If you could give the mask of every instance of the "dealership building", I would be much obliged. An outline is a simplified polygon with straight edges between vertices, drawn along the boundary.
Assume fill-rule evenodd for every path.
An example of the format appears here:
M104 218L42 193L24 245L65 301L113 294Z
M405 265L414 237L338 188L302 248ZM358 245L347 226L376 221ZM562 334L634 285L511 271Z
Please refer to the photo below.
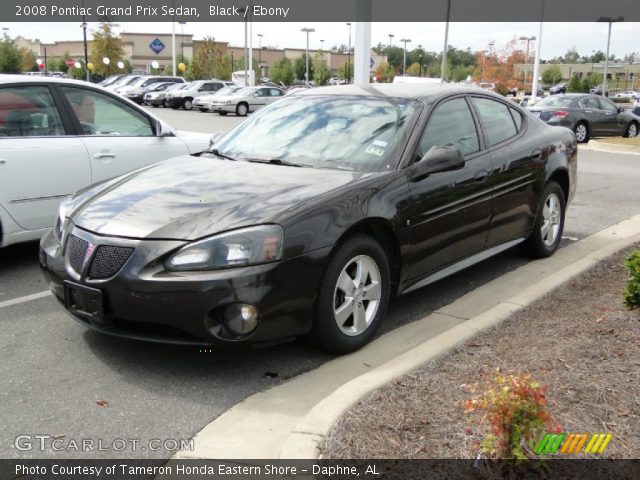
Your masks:
M111 58L111 64L116 65L119 60L129 59L136 72L144 73L150 71L152 62L156 61L162 67L172 64L172 34L159 34L123 32L119 34L123 42L125 58ZM20 36L16 38L16 43L19 48L28 48L39 58L44 60L46 54L47 59L68 57L77 60L84 59L84 44L82 40L74 41L60 41L49 43L26 39ZM305 53L305 49L297 49L253 48L253 58L260 64L263 76L268 76L270 65L284 57L294 60ZM191 59L204 44L203 40L194 39L192 34L184 34L179 31L175 34L176 50L176 55ZM330 70L334 72L342 65L349 61L353 63L353 54L349 56L345 53L338 53L322 50ZM221 48L224 54L228 54L237 61L244 57L244 46L232 46L227 42L216 42ZM386 56L371 51L371 69L375 70L378 65L386 62ZM236 71L243 68L237 63L235 63ZM91 40L88 44L89 56L91 52ZM317 50L310 50L310 57L315 54Z

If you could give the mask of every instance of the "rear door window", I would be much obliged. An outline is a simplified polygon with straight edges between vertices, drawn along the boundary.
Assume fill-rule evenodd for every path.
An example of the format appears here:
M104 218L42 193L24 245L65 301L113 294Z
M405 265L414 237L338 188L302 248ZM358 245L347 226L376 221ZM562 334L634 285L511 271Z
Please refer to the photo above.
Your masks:
M509 111L509 107L498 101L487 98L473 97L472 101L477 111L481 121L486 138L487 148L496 145L516 135L517 133L516 125L512 116Z
M48 86L37 86L16 86L0 88L0 137L22 137L45 136L57 136L65 134L59 114Z

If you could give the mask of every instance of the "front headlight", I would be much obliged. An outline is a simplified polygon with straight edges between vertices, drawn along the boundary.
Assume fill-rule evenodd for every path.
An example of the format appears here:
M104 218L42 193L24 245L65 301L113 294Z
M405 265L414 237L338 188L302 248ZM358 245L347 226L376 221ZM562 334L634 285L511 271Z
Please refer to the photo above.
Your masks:
M167 270L180 271L209 270L266 263L281 260L283 240L283 229L278 225L263 225L235 230L231 231L189 244L174 254L164 263Z
M54 227L54 235L56 239L59 243L62 243L63 229L68 209L71 202L71 196L61 202L59 207L57 216L56 221Z

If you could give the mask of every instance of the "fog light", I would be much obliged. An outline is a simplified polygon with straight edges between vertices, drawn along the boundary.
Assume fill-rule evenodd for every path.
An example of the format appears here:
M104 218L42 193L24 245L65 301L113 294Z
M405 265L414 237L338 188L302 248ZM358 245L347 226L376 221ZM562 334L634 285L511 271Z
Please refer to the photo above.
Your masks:
M246 335L252 332L257 328L258 322L258 311L254 306L247 304L234 304L227 307L224 311L223 319L226 326L231 332L237 335Z

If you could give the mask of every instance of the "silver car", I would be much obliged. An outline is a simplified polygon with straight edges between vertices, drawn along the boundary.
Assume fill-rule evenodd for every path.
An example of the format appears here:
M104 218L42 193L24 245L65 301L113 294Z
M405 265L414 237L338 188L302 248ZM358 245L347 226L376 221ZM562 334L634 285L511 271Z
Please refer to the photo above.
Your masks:
M211 94L198 97L194 99L193 104L193 108L205 112L211 111L211 107L213 102L218 98L222 96L228 96L241 89L242 87L234 85L229 85Z
M193 107L193 102L195 98L205 95L211 94L227 86L232 84L231 82L212 79L214 80L199 80L191 82L182 90L168 93L165 99L165 105L175 109L181 107L185 110L191 110Z
M263 86L258 86L254 87L245 87L229 95L216 97L210 106L210 111L216 112L221 115L226 115L229 113L235 113L240 116L244 116L251 112L258 110L268 104L284 96L284 92L280 88Z

